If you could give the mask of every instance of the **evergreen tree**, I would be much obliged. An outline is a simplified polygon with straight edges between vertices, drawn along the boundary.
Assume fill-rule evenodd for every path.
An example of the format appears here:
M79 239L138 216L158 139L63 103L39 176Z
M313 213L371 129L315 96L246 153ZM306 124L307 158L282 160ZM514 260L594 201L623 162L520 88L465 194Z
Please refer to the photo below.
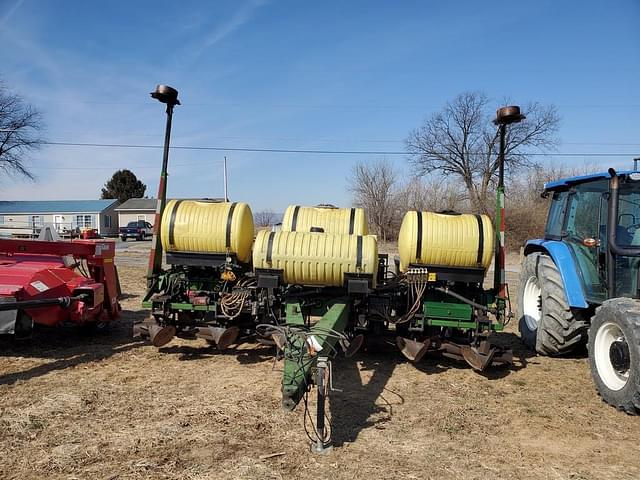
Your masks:
M116 199L121 203L122 203L131 198L141 198L144 196L147 186L137 179L135 174L129 170L123 169L114 173L110 180L106 182L102 192L101 199Z

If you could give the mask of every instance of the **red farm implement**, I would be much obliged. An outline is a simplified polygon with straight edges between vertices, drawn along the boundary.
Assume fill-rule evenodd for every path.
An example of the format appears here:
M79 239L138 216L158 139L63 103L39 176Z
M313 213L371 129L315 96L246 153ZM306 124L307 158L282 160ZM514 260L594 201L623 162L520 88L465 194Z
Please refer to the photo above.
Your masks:
M77 240L72 242L0 239L0 333L29 336L34 323L49 326L55 326L70 322L81 325L99 325L117 318L121 309L118 302L119 286L117 273L114 263L115 243L110 241Z

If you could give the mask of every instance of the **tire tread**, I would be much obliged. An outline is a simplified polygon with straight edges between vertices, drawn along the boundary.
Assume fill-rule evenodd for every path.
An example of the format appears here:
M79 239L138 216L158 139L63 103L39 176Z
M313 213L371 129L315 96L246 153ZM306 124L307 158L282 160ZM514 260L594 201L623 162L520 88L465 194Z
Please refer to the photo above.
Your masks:
M588 322L577 317L572 310L567 301L562 278L558 269L553 261L548 255L540 254L538 262L538 276L540 280L543 310L543 315L539 324L536 345L536 350L541 354L555 356L568 353L583 345L587 336Z
M629 397L615 398L619 396L608 394L603 388L599 381L595 364L595 360L592 353L595 334L595 330L607 318L615 318L617 323L625 324L629 329L631 334L627 341L632 342L631 349L635 344L636 355L640 355L640 302L630 298L617 298L607 300L596 309L592 326L589 330L589 362L598 394L604 401L619 410L634 416L640 415L640 372L636 371L631 379L633 383Z

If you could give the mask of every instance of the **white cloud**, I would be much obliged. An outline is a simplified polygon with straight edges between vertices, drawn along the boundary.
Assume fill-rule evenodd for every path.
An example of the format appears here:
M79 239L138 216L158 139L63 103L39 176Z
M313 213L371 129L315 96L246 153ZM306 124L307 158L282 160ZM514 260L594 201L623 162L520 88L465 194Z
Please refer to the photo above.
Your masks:
M20 7L24 2L24 0L17 0L13 6L0 18L0 28L1 30L11 17Z
M243 5L230 19L207 34L197 52L198 55L220 42L233 33L245 24L252 18L254 14L259 8L267 3L265 0L251 0Z

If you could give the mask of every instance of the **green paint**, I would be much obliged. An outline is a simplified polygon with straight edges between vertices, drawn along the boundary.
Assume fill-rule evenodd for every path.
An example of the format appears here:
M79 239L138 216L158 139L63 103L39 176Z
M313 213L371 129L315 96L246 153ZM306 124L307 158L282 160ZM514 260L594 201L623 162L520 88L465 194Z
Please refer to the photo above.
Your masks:
M470 321L473 314L471 306L465 303L444 302L430 301L426 300L423 304L423 312L424 316L431 319L455 320L460 321Z
M293 410L301 400L312 380L311 378L318 356L329 356L337 342L336 338L327 336L326 331L331 329L342 333L347 325L350 307L346 300L341 299L329 307L331 308L310 328L310 332L322 346L322 350L312 357L309 353L303 336L293 335L287 337L284 352L284 367L282 383L282 406L288 410ZM304 326L305 322L300 303L289 303L285 305L286 317L286 324L290 326Z
M285 312L286 324L291 325L304 326L305 324L304 317L302 313L302 309L300 303L294 302L296 303L287 303L285 306Z
M447 327L451 328L468 329L476 330L478 324L474 321L462 321L452 320L430 319L426 319L425 323L430 326ZM491 330L496 331L503 331L503 325L499 323L491 322Z
M478 325L474 318L472 306L465 303L459 302L439 301L432 299L423 302L423 318L414 320L414 326L423 328L427 326L456 328L461 329L469 329L476 330ZM491 327L492 331L503 331L503 324L492 322ZM451 297L441 297L445 299Z
M426 324L430 326L448 327L452 328L469 329L476 329L477 324L473 321L469 321L465 322L466 321L449 320L431 319L427 319Z
M505 203L505 190L503 185L499 185L496 192L496 206L495 229L495 238L494 269L494 291L497 298L496 303L497 313L496 317L498 322L502 324L506 306L505 300L497 296L499 295L501 283L501 268L499 255L501 240L501 233L500 231L503 220L502 216Z
M173 311L189 311L193 312L198 311L209 312L207 311L216 312L216 304L206 305L197 305L195 306L189 303L169 303L169 309ZM142 303L142 308L153 309L153 302L146 301Z

